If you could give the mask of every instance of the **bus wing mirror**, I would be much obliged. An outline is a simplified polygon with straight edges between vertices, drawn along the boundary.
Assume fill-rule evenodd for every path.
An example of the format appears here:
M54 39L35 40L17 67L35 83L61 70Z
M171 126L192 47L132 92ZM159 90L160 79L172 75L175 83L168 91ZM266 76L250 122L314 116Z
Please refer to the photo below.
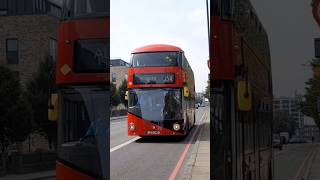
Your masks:
M239 81L238 84L237 94L238 98L238 109L241 111L250 111L252 108L252 98L251 87L249 83L245 81Z
M51 121L57 121L58 119L58 94L54 93L49 97L48 108L48 120Z
M189 97L190 94L189 89L189 88L185 86L184 89L183 93L184 97Z
M128 91L126 91L125 94L125 100L128 100Z

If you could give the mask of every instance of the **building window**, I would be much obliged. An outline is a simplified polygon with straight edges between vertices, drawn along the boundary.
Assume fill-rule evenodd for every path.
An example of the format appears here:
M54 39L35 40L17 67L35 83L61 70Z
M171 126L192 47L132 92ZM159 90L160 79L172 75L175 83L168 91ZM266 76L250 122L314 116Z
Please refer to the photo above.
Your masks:
M45 5L46 1L44 0L34 0L34 11L38 13L45 12L46 8L46 3Z
M112 73L112 82L116 82L116 73Z
M3 0L1 1L0 2L0 16L3 15L7 15L8 11L8 0Z
M50 42L48 43L50 43L49 47L50 45L50 57L53 62L56 62L56 40L51 38L50 37Z
M18 45L18 40L16 39L7 39L6 44L6 51L7 63L10 64L18 64L19 62Z
M5 9L0 9L0 16L7 15L8 11Z

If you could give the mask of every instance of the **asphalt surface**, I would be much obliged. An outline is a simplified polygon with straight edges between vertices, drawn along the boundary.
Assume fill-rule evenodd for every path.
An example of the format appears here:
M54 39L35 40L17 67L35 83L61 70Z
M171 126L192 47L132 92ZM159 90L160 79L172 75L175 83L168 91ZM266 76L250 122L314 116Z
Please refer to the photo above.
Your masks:
M276 150L274 152L274 174L275 180L301 180L301 176L304 174L307 169L309 158L311 153L316 146L314 144L310 143L305 143L301 144L288 144L284 145L284 147L282 151Z
M186 147L191 138L196 131L202 117L208 121L209 107L201 107L196 112L196 125L185 139L177 138L152 138L140 139L125 145L118 149L114 150L117 147L133 138L127 136L127 128L126 119L111 121L110 146L111 150L110 155L110 178L113 180L158 180L169 179ZM192 141L189 149L179 170L175 179L182 179L184 176L185 168L193 148L195 141Z

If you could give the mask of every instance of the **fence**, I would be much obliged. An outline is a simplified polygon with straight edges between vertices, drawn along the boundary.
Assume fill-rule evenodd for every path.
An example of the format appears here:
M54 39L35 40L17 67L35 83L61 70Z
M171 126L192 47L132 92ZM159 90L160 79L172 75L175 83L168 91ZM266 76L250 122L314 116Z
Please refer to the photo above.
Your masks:
M37 151L39 152L24 153L20 153L16 152L11 154L7 159L7 173L16 173L14 174L30 173L38 171L51 170L55 169L55 163L57 155L57 153L55 152L47 152Z
M0 153L0 177L5 175L6 173L6 168L7 170L6 163L6 154L4 153Z

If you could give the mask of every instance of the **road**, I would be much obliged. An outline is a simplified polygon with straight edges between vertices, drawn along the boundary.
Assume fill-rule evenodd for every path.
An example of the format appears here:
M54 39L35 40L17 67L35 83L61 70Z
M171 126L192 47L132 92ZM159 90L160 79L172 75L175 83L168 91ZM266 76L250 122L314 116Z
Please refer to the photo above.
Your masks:
M196 110L196 125L187 137L183 139L170 138L132 139L135 137L127 137L127 130L126 119L111 121L110 145L110 178L113 180L123 180L121 179L139 180L143 179L146 180L167 179L176 172L176 176L175 179L182 179L188 167L187 164L194 146L195 141L190 139L196 139L200 126L202 120L209 122L208 112L209 114L209 107L202 107ZM177 166L179 161L182 162L181 167ZM187 149L189 141L191 148ZM183 156L185 150L187 153Z
M275 180L301 180L303 175L307 172L308 167L312 155L314 150L316 147L316 145L311 143L304 143L302 144L289 144L285 145L282 151L275 150L274 155L275 156L274 163L274 174Z

